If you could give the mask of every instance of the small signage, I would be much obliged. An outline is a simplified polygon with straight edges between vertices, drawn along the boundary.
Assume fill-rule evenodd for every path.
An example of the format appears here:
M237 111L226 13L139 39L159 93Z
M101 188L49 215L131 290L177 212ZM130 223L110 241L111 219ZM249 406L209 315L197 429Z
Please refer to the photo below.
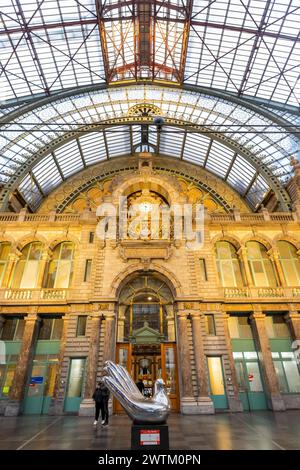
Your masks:
M249 382L252 382L254 378L254 375L253 374L249 374L248 377Z
M158 430L141 430L140 433L140 445L143 446L156 445L160 445L160 431Z
M30 378L30 385L42 384L43 382L43 378L44 380L43 376L34 376Z

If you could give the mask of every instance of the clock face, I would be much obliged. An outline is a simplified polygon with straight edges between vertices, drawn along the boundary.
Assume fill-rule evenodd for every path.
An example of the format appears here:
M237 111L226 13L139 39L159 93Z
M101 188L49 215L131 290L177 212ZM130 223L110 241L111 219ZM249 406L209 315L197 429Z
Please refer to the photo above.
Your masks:
M148 202L144 202L140 203L139 207L141 212L145 212L146 213L150 212L152 208L152 204Z

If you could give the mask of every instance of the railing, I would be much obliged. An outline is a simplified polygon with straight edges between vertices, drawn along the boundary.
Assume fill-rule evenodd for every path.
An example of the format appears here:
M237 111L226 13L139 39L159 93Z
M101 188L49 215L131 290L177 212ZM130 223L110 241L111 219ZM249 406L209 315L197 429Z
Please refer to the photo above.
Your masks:
M209 213L208 220L219 223L223 223L234 222L239 223L243 222L250 223L262 223L270 221L280 223L287 223L297 221L296 213L281 212L275 213L236 213ZM19 214L11 213L0 213L0 222L33 222L75 222L83 220L88 220L96 222L97 218L95 212L87 213L78 213L72 214L62 213L62 214L51 212L53 213L43 214L38 213L34 214L21 212Z
M294 221L294 219L293 214L287 213L272 213L270 214L270 218L272 221L279 222L290 222Z
M259 214L259 213L256 214L248 213L244 214L241 214L241 221L251 223L251 222L255 223L259 222L263 222L265 221L264 216L263 214Z
M67 289L23 289L19 288L17 289L0 289L0 300L19 301L35 301L44 300L59 301L67 299Z
M247 287L237 288L233 287L231 288L224 288L223 293L225 298L235 299L252 298L287 298L298 296L300 296L300 288L293 288L271 287L263 287L259 288L255 287Z

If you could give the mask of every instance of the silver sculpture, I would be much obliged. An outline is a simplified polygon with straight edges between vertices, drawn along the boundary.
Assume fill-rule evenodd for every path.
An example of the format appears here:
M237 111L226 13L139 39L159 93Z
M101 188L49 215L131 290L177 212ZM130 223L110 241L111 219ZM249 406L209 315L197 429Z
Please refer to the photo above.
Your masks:
M102 379L111 392L118 400L128 415L133 421L136 424L162 424L166 422L170 408L170 402L164 386L164 381L161 379L156 380L154 387L154 396L150 399L144 397L139 390L125 368L110 361L106 361L104 369L107 375Z

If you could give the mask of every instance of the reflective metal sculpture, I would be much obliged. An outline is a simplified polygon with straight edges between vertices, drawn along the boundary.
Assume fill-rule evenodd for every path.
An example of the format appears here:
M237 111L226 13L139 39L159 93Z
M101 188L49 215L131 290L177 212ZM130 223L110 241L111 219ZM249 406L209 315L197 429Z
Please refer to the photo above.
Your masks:
M107 375L103 377L103 381L112 393L118 400L130 418L137 424L143 424L147 423L162 424L166 422L170 408L170 403L165 388L163 379L156 380L154 387L154 394L152 398L146 398L143 396L125 368L110 361L106 361L104 369Z

